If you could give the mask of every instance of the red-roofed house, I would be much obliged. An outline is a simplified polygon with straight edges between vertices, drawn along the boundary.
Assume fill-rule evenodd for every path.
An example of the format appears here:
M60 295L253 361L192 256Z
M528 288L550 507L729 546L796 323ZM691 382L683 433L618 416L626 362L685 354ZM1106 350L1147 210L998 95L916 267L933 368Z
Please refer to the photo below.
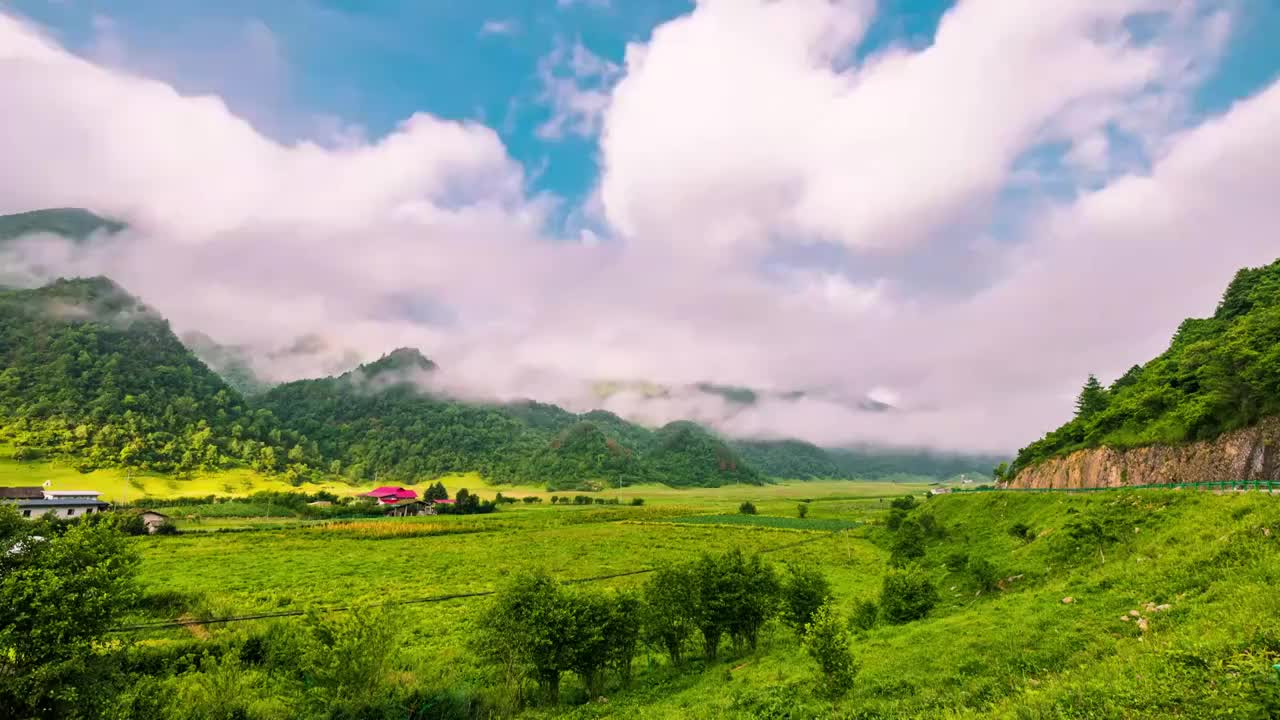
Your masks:
M406 500L413 500L417 498L417 493L413 490L397 486L383 486L364 494L364 496L374 498L383 504L391 504Z

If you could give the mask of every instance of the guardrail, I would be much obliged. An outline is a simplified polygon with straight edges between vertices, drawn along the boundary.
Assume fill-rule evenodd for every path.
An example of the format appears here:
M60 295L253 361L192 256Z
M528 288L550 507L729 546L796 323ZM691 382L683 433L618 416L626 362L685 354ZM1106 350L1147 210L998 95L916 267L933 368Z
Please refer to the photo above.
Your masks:
M1183 489L1227 491L1246 491L1250 490L1272 492L1280 490L1280 481L1257 480L1238 481L1212 481L1165 483L1115 486L1111 487L1049 488L1003 488L989 487L967 488L952 488L949 494L964 493L997 492L1096 492L1104 491L1150 489L1179 490Z

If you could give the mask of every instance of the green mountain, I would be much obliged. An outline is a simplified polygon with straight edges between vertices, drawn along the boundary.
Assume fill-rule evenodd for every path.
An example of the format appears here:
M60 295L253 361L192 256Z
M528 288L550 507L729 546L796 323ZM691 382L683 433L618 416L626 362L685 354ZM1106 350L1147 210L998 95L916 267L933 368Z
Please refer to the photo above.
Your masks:
M189 353L160 316L106 278L60 280L37 290L0 290L0 436L16 447L19 459L50 455L74 457L83 469L120 464L168 473L245 464L270 472L286 471L288 463L303 463L304 439L279 427L269 414L251 412L238 393Z
M1211 318L1183 320L1166 352L1144 365L1134 367L1109 387L1102 387L1092 376L1080 395L1075 418L1018 452L1010 475L1046 459L1082 449L1104 446L1124 448L1155 444L1171 444L1210 439L1228 431L1252 425L1263 418L1280 415L1280 260L1268 266L1238 271Z
M597 425L588 421L580 421L558 433L530 458L522 473L526 478L555 489L618 487L633 485L656 480L650 465L635 448L626 446L610 436ZM673 477L673 484L680 484L682 478Z
M722 440L706 429L692 422L678 421L667 425L657 431L653 448L647 456L659 481L672 485L713 486L738 483L763 484L763 476L744 462L740 456Z
M807 442L796 440L734 441L731 446L747 464L769 477L795 479L825 479L846 478L851 477L835 460L829 451Z
M118 221L102 217L82 208L61 208L57 209L46 209L8 215L0 215L0 242L14 239L26 235L38 233L52 234L78 241L86 239L95 232L115 233L125 229L126 225Z

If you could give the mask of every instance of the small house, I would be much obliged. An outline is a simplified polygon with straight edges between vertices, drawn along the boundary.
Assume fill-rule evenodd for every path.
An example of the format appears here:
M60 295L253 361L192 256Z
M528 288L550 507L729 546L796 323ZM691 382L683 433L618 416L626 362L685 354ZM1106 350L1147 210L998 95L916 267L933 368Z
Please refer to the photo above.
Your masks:
M148 534L155 534L159 527L170 521L167 515L151 510L145 510L140 513L143 523L147 530Z
M938 487L930 490L930 494L935 495L950 494L952 491L952 489L948 487Z
M404 500L386 505L387 510L385 515L395 517L405 517L435 514L432 506L427 502L420 500L414 499L412 500Z
M407 500L417 500L417 493L413 490L397 486L383 486L364 494L364 496L376 499L381 504L388 505Z
M0 502L14 505L22 517L33 518L48 515L60 518L73 518L105 511L110 505L99 500L100 493L95 491L50 491L37 487L0 487Z

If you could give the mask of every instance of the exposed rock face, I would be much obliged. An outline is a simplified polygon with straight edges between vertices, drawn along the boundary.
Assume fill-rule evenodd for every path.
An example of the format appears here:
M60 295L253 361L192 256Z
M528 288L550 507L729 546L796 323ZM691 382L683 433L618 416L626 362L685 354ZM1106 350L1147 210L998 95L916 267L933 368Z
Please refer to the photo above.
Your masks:
M1010 488L1060 488L1111 487L1200 481L1263 480L1280 481L1280 418L1270 418L1257 425L1225 434L1213 440L1174 446L1152 446L1120 451L1106 447L1080 451L1024 469L1011 481Z

